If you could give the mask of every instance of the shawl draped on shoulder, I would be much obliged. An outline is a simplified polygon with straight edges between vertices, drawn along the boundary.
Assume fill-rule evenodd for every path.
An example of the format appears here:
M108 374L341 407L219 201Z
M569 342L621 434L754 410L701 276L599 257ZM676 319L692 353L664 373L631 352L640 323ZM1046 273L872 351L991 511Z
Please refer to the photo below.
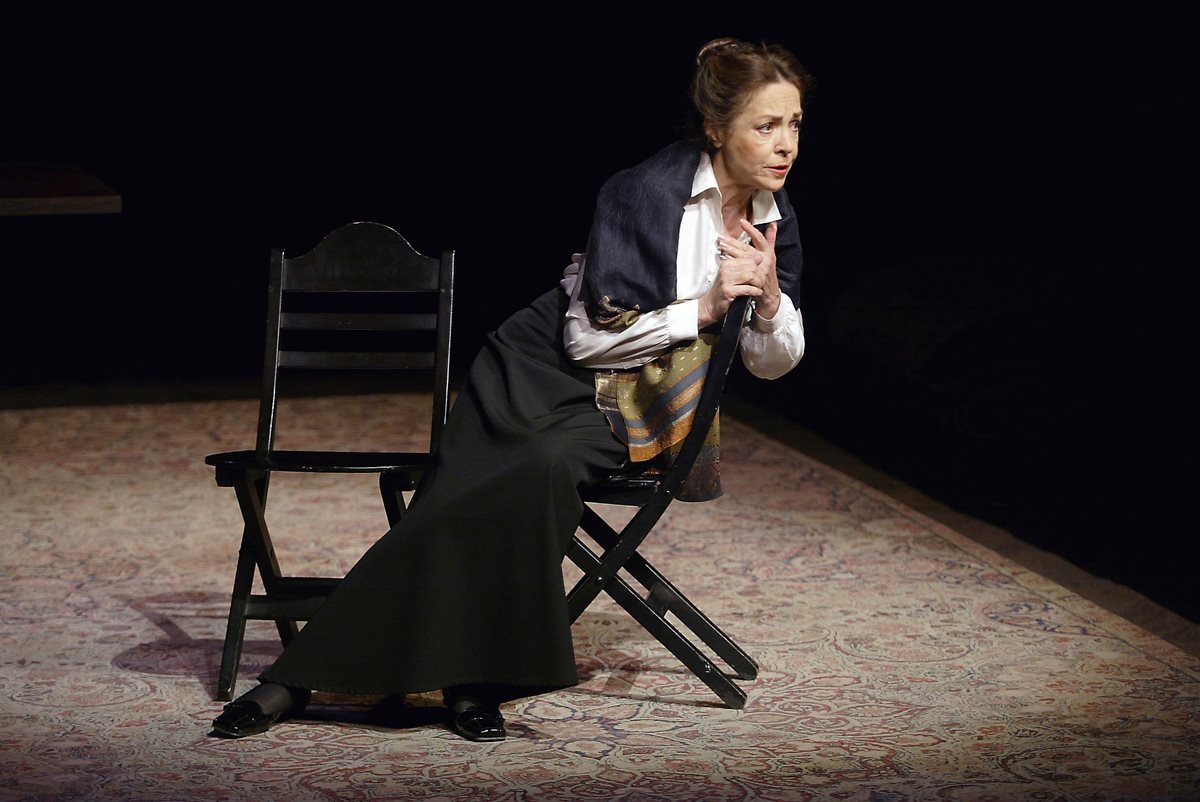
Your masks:
M614 174L600 187L586 248L586 260L581 297L594 323L600 325L629 311L647 312L663 308L677 300L676 264L679 234L684 208L689 200L701 152L693 142L678 142L664 148L640 164ZM803 259L796 216L784 189L773 194L780 216L775 247L779 284L799 308L798 290Z
M600 189L587 245L581 296L590 319L599 328L621 328L643 313L661 309L677 301L677 253L681 220L690 196L701 153L696 143L676 142L637 165L614 174ZM695 402L699 395L714 337L704 332L696 341L682 343L633 371L596 371L597 405L608 418L616 436L629 446L631 462L648 471L665 471L690 428ZM798 288L803 258L795 215L784 189L773 194L780 214L775 245L779 286L799 307ZM719 423L715 420L701 453L677 498L691 502L721 496L719 476Z

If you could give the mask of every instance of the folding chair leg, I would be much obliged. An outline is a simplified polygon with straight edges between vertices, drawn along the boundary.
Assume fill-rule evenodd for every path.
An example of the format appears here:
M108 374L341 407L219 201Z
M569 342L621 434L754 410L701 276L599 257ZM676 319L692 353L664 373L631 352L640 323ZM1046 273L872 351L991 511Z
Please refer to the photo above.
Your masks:
M279 588L281 572L271 541L265 518L265 505L269 483L269 473L260 476L244 475L233 482L245 524L239 554L217 687L217 699L229 701L236 682L244 639L245 624L251 599L254 571L256 566L267 594L274 592ZM294 620L275 619L275 623L282 643L285 647L298 634L298 627Z
M661 615L673 614L723 660L733 671L736 677L743 680L754 680L758 674L758 666L755 660L747 653L640 555L634 555L626 569L649 591L648 605Z
M246 621L250 619L273 620L285 648L300 632L296 619L307 619L340 580L283 576L274 551L265 516L269 472L259 475L241 474L231 477L228 482L235 489L245 524L243 531L217 685L217 700L230 701L237 678L245 634ZM390 526L395 525L407 511L403 495L407 483L388 473L381 473L379 480L380 492ZM254 574L256 567L265 591L263 596L252 596Z
M379 487L384 507L390 526L395 526L407 510L403 495L403 489L393 473L384 472L379 475Z
M244 639L246 619L246 610L252 587L255 564L252 552L243 545L239 552L223 650L216 691L216 698L221 701L230 701L237 678Z
M630 558L666 509L671 497L656 494L651 500L641 506L624 528L619 537L611 526L589 506L585 503L580 525L590 534L594 531L602 532L604 555L597 558L597 564L594 569L588 571L588 581L581 581L574 586L568 596L568 604L573 620L592 602Z
M567 598L568 609L571 620L575 621L597 596L606 583L606 578L589 569L585 569L585 575L569 592ZM618 533L600 516L590 506L584 505L580 526L607 551L619 538ZM576 537L579 547L590 552ZM598 557L595 563L599 563Z
M758 667L753 658L748 654L676 588L640 554L635 551L624 566L649 593L648 606L660 616L672 613L724 661L739 679L752 680L757 677ZM620 537L608 523L588 507L583 516L583 529L605 550L611 550ZM569 598L569 610L573 621L583 611L582 597L573 590ZM597 581L589 576L578 584Z
M258 479L248 478L238 481L234 485L238 500L246 526L243 533L243 547L250 550L258 567L260 576L267 594L275 592L278 588L278 581L282 575L269 533L265 517L266 489L267 480L265 476Z
M738 686L672 624L661 615L620 576L615 576L604 586L604 591L611 597L660 642L696 676L702 681L731 709L744 708L747 697L744 691ZM567 552L574 563L586 573L600 566L600 559L576 538Z

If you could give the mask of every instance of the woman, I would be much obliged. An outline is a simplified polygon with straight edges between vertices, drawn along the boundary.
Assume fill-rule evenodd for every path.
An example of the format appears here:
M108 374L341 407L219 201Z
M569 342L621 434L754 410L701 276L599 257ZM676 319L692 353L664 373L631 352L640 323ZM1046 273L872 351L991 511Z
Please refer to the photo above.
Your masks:
M782 187L796 155L807 73L785 49L722 38L700 49L692 87L699 141L674 144L607 181L599 194L586 255L577 255L558 287L510 318L487 338L456 401L435 456L405 517L369 550L253 689L227 705L212 724L216 733L232 738L258 733L305 706L311 689L354 694L403 694L442 689L454 732L473 741L505 738L501 703L578 682L560 565L583 509L578 489L646 456L627 445L615 385L637 387L644 368L662 365L703 340L701 330L720 321L733 298L751 295L754 307L741 336L743 362L757 376L774 379L794 367L804 352L803 328L796 302L801 256L796 219Z

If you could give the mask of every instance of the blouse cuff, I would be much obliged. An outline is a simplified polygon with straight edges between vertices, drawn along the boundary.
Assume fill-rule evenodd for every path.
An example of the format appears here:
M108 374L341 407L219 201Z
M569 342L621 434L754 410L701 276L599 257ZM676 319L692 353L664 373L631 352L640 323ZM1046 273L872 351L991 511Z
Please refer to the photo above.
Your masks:
M673 343L695 340L699 335L698 322L698 299L692 299L678 302L666 307L667 329L669 341Z
M752 304L753 312L751 316L751 326L756 331L769 334L774 332L784 325L792 306L791 298L785 294L781 294L780 302L775 315L771 318L762 317L757 312L756 306Z

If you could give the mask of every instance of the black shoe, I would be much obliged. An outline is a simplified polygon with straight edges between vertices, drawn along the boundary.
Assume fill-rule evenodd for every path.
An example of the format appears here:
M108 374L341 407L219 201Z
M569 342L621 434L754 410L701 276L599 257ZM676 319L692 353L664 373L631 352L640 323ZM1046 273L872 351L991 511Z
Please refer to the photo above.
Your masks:
M225 737L238 738L262 733L269 729L274 723L287 715L299 713L307 704L311 695L307 689L297 689L273 683L262 683L225 706L223 711L213 722L213 728L216 733Z
M282 713L268 714L254 701L236 700L224 706L223 712L212 722L213 730L220 735L229 738L238 738L264 733L281 717Z
M451 710L451 726L454 732L466 739L474 741L500 741L505 739L506 735L504 720L498 708L479 705L470 705Z

